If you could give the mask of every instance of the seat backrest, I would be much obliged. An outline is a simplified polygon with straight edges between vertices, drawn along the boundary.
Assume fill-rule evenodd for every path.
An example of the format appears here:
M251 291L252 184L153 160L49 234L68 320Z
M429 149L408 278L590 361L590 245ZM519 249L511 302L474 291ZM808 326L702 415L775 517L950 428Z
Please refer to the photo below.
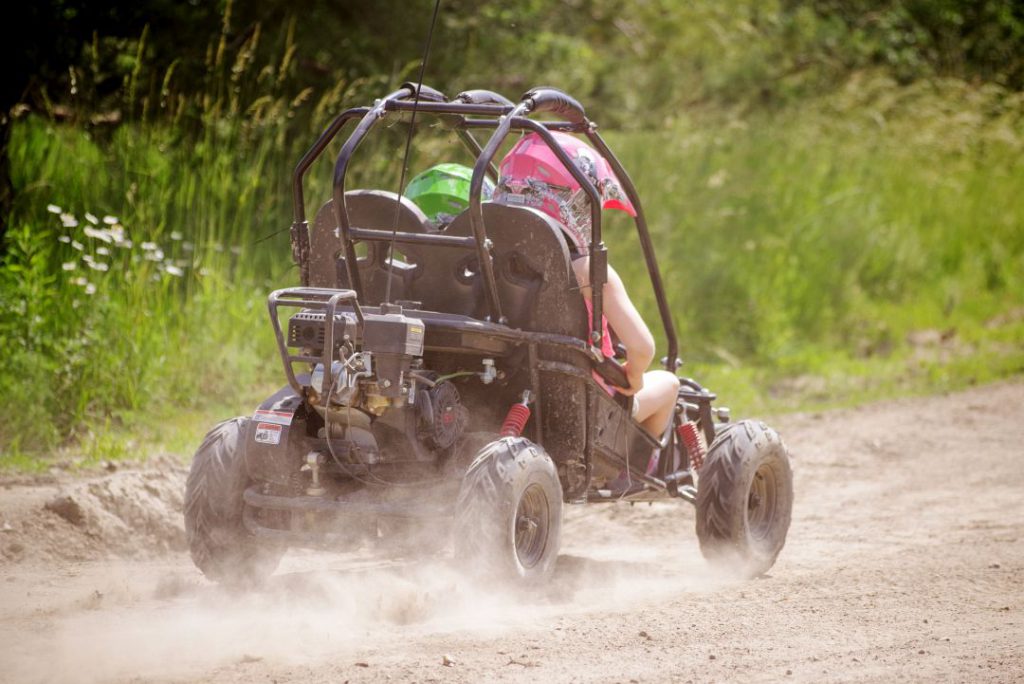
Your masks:
M562 230L554 219L534 209L485 202L483 209L488 238L492 241L497 285L503 311L510 326L525 330L563 335L586 339L588 331L586 307L571 265L569 250ZM553 367L541 367L539 374L542 398L543 446L559 464L566 464L567 470L579 466L586 439L588 385L592 385L590 365L581 355L555 348L543 346L537 350L540 362L555 362L561 370L574 366L578 374L570 375ZM529 382L524 369L519 370L525 374L519 382ZM455 219L468 223L468 214Z
M483 205L484 223L493 247L495 279L504 314L510 327L586 338L587 329L586 310L571 267L567 243L556 221L540 211L488 202ZM391 278L391 298L419 301L426 310L483 318L489 314L476 251L436 245L409 244L396 246L396 257ZM317 212L311 236L310 285L321 287L348 288L341 238L330 200ZM389 231L395 226L396 194L387 191L356 190L345 193L351 226ZM357 258L363 288L362 303L376 305L383 301L388 277L387 244L373 241L366 256ZM405 197L397 198L398 232L436 232L420 209ZM443 235L473 236L468 209L458 216L443 231Z
M434 231L423 212L409 199L391 192L378 190L354 190L345 193L350 225L354 227L390 231L395 228L400 232L422 233ZM311 232L310 285L316 287L349 288L343 250L343 243L334 213L333 201L327 201L316 214ZM363 304L378 305L384 298L388 275L386 243L369 242L366 256L356 258L363 287ZM397 257L391 274L393 299L407 299L407 283L417 266Z
M586 337L586 310L571 266L567 243L556 221L544 213L528 208L510 206L490 202L483 204L483 214L488 238L492 241L496 284L503 313L511 327L532 331ZM459 215L448 227L447 233L472 235L468 211ZM467 262L469 270L480 280L475 255L471 253Z

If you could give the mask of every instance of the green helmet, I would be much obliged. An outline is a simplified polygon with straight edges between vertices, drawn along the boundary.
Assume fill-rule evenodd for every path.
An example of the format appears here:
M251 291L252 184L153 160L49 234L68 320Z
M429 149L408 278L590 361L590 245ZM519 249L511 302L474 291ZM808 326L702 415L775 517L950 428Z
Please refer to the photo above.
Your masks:
M470 186L473 170L465 166L452 163L444 163L430 167L413 178L406 187L403 194L417 205L426 215L429 221L436 227L447 225L469 205ZM494 186L493 182L485 177L483 192L483 198L488 201L493 194Z

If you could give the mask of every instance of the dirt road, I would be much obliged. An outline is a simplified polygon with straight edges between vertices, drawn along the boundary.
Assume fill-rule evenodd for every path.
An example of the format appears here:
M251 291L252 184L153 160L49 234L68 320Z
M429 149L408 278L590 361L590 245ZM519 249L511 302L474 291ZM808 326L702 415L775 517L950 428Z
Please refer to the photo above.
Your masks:
M84 485L15 484L0 491L0 681L398 682L561 681L569 682L892 681L1018 682L1024 680L1024 382L986 386L953 395L888 402L853 410L783 417L775 422L792 451L797 495L788 543L769 578L739 582L710 574L699 554L689 504L568 508L563 550L554 584L541 595L521 596L500 587L470 585L447 563L383 564L347 557L292 552L266 589L239 596L206 583L181 551L181 528L173 509L180 504L181 471L166 463L157 470L121 473ZM51 505L57 512L41 508L62 486L71 499ZM112 561L110 551L132 556Z

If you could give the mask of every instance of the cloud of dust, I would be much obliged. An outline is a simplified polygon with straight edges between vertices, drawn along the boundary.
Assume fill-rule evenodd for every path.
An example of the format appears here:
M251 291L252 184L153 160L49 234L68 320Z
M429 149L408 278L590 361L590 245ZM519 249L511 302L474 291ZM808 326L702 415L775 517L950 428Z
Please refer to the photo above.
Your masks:
M242 593L210 584L184 565L170 572L147 565L127 563L111 568L108 598L97 606L80 606L54 618L54 624L23 645L8 673L18 681L103 681L120 678L185 677L253 657L278 664L301 664L341 658L374 644L458 631L499 635L505 630L542 627L561 616L594 611L627 611L676 593L704 591L721 583L708 572L691 537L678 531L692 523L677 505L664 504L668 512L637 507L638 517L626 508L616 517L599 510L566 508L562 553L553 579L545 588L526 592L516 587L470 577L447 558L383 562L358 554L343 555L292 551L265 586Z

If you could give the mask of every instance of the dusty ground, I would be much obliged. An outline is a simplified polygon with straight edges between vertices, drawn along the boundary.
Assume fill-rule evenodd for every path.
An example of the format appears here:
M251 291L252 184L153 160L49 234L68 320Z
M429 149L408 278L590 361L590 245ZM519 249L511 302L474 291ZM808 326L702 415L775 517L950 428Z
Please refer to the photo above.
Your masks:
M988 386L953 395L888 402L854 410L784 417L776 422L793 454L797 496L788 544L770 576L753 582L713 576L700 557L688 504L570 508L558 573L550 591L525 597L499 587L469 585L444 561L415 565L292 552L266 590L238 596L206 583L181 551L183 536L177 512L184 472L167 462L141 472L120 472L85 483L8 482L0 498L0 681L199 681L236 682L489 681L1003 681L1024 681L1024 382ZM55 505L63 516L42 506L60 492L71 498Z

